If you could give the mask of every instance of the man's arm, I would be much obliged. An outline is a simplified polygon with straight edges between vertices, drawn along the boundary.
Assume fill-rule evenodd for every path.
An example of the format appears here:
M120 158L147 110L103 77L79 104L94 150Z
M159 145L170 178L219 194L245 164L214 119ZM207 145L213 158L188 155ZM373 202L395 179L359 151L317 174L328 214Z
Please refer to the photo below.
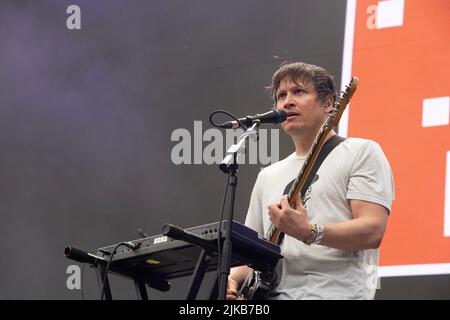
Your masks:
M370 202L359 200L350 200L353 218L352 220L345 221L338 223L325 225L323 238L320 244L326 246L343 250L359 250L377 248L380 246L386 227L388 214L388 210L383 206ZM308 235L310 228L306 209L299 203L296 209L290 207L286 196L281 199L281 204L272 204L268 206L270 219L281 231L301 241L305 241Z
M350 200L351 208L353 216L352 220L342 222L334 224L325 225L323 238L320 244L329 247L345 250L353 250L374 249L380 246L383 238L387 222L388 214L388 210L383 206L370 202L359 200Z

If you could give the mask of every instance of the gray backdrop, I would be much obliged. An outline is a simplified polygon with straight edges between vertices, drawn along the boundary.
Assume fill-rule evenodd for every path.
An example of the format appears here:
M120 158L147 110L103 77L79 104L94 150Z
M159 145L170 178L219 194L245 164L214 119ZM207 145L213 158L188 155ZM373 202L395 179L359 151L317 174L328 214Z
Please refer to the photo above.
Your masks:
M335 75L339 88L345 14L345 1L242 0L238 1L178 0L14 1L0 0L0 138L2 149L0 160L0 202L1 222L0 299L81 299L81 290L68 290L66 268L76 263L63 257L65 245L74 245L87 250L140 237L136 229L141 228L150 235L159 234L164 223L169 222L186 228L217 221L226 178L216 165L174 165L171 158L171 150L177 143L170 140L173 131L184 127L194 136L194 121L202 121L203 132L209 128L208 115L220 107L241 116L269 110L272 101L264 90L281 59L300 60L321 65ZM407 288L413 281L382 279L381 298L450 297L437 276L438 281L425 293ZM261 165L240 165L235 219L243 222L252 186ZM184 298L189 278L173 280L171 290L165 293L149 290L153 299ZM133 299L135 295L133 284L127 280L112 276L112 292L116 298ZM97 299L99 294L94 272L86 266L83 282L85 299ZM66 8L75 3L81 8L81 30L68 30ZM292 151L288 138L280 132L280 158ZM207 296L214 274L210 274L200 294L201 299Z

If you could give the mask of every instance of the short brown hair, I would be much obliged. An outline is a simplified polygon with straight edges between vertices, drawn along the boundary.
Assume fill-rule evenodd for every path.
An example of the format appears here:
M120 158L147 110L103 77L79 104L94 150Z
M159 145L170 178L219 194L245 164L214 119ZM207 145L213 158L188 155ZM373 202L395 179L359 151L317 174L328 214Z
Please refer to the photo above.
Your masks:
M334 104L336 97L336 89L333 77L330 73L323 68L318 66L301 62L297 62L291 63L287 62L283 62L277 71L276 70L272 77L272 83L267 89L272 96L276 104L277 101L276 94L282 80L286 80L295 82L297 81L308 82L312 83L320 99L325 102L326 98L331 96Z

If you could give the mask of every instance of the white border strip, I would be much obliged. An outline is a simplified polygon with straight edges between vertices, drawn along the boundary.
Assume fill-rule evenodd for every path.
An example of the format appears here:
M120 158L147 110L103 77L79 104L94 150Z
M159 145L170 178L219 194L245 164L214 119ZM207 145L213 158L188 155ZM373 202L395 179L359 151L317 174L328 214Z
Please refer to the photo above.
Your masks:
M444 210L444 237L450 237L450 151L447 151L446 156L446 174L445 172L446 177L445 189Z
M450 274L450 263L444 263L440 264L422 264L412 265L390 266L384 266L380 267L378 273L379 277L409 276L426 275Z
M356 11L356 0L347 0L346 7L345 30L344 40L343 55L342 67L341 80L341 91L343 91L345 87L349 82L351 78L352 68L352 63L354 40L355 21ZM349 107L348 105L342 116L339 123L339 135L343 137L348 137L348 121Z

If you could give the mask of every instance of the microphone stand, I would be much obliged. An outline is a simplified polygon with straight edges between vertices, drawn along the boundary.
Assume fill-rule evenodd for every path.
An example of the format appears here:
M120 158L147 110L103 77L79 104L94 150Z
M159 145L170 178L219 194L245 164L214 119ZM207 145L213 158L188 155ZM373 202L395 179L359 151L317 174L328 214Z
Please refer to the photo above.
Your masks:
M226 296L228 277L230 271L232 256L232 249L231 232L234 213L234 207L236 186L237 186L238 157L244 155L245 157L245 148L248 138L257 139L257 129L261 123L259 120L254 120L252 126L245 131L243 135L239 138L237 143L231 146L227 151L227 155L218 167L229 176L227 187L230 192L228 216L225 220L225 239L223 245L222 256L220 257L221 261L221 267L219 271L219 277L218 281L219 291L219 300L225 300Z

